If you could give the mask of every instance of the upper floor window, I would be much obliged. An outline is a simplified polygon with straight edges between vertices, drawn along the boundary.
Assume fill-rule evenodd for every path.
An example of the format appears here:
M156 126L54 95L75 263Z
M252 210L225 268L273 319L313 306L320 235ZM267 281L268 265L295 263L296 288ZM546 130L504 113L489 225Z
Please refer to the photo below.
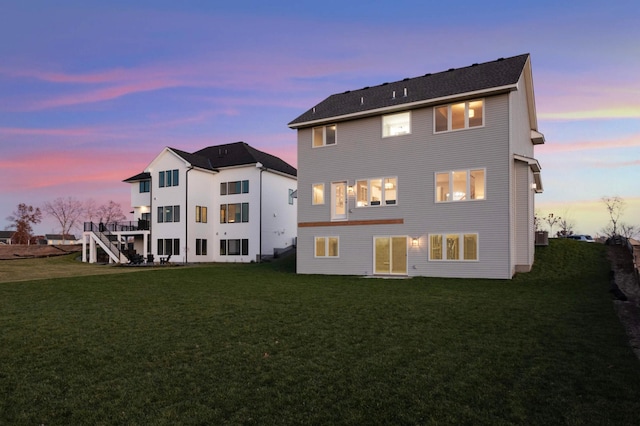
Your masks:
M382 137L389 137L407 134L411 133L411 114L407 111L408 112L396 113L398 114L387 115L382 117Z
M313 147L318 147L336 144L336 130L337 124L332 125L324 126L313 128Z
M249 203L236 203L232 204L220 204L220 223L243 223L249 222Z
M245 193L249 193L249 180L243 180L241 181L221 182L220 189L220 195L228 195Z
M157 210L158 216L158 223L173 222L180 222L180 205L175 205L173 206L158 206Z
M148 180L144 180L146 181L140 181L139 184L139 192L142 193L146 193L150 192L150 181Z
M471 170L461 170L435 173L436 189L436 202L449 202L473 200L481 200L485 199L485 169L473 169Z
M395 205L397 202L397 177L385 177L383 178L376 178L356 181L356 206L359 207L389 205Z
M484 100L473 100L434 108L435 124L435 132L443 132L483 126L484 108Z
M208 216L207 211L207 207L203 206L196 206L196 222L203 223L207 223L208 218L206 217Z
M173 170L161 171L159 173L159 187L164 187L179 186L179 172L177 168Z
M313 184L312 189L312 204L315 205L320 205L325 203L324 200L324 185L325 184L322 183L318 184Z

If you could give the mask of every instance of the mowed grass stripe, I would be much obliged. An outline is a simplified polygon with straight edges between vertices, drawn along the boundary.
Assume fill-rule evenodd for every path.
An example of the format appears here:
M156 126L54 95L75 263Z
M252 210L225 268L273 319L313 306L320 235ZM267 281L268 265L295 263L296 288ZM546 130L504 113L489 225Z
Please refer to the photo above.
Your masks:
M534 271L509 281L437 279L386 280L293 274L294 257L270 264L212 265L144 270L139 273L68 278L0 284L0 424L540 424L635 424L640 407L640 364L631 352L608 295L608 269L603 246L569 241L553 241L551 246L538 249Z

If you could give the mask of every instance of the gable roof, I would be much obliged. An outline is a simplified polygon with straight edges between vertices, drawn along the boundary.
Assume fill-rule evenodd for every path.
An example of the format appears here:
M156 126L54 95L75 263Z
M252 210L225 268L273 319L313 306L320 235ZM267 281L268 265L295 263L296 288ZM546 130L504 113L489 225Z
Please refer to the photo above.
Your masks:
M293 176L297 176L297 170L286 162L277 157L262 151L256 149L244 142L233 143L208 147L195 152L194 154L208 159L214 168L219 168L260 163L265 167L269 169L278 171Z
M16 231L0 231L0 239L5 239L12 238Z
M221 168L254 164L260 163L268 169L295 177L297 176L297 169L290 165L280 158L254 148L244 142L235 142L226 144L207 147L193 153L186 152L175 148L167 147L164 152L168 150L179 157L192 166L206 170L217 171ZM143 172L124 180L123 182L132 183L138 181L150 179L152 175L148 172Z
M289 123L289 127L298 128L318 124L329 120L344 119L360 116L372 115L380 112L406 109L440 101L444 102L448 98L467 95L474 96L484 93L513 90L529 61L529 53L470 66L417 77L341 93L330 96Z
M48 240L76 240L76 236L72 234L45 234L45 238Z

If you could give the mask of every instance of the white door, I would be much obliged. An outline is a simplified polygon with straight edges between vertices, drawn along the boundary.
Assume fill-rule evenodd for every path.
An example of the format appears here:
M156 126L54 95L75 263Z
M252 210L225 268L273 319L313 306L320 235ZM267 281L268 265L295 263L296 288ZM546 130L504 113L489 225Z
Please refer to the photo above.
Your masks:
M333 182L331 185L331 220L347 220L347 187L346 182Z

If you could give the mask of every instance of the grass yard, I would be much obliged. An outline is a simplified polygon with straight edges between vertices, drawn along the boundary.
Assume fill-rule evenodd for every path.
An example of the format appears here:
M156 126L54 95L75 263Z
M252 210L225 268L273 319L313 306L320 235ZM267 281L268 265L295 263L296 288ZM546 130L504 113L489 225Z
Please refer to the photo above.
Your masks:
M270 264L236 264L144 270L134 273L0 283L0 424L39 425L108 424L505 424L547 425L552 424L637 424L640 417L640 366L615 315L609 288L604 246L573 241L552 241L550 246L538 249L535 270L509 281L413 278L401 281L352 277L294 275L293 257Z

